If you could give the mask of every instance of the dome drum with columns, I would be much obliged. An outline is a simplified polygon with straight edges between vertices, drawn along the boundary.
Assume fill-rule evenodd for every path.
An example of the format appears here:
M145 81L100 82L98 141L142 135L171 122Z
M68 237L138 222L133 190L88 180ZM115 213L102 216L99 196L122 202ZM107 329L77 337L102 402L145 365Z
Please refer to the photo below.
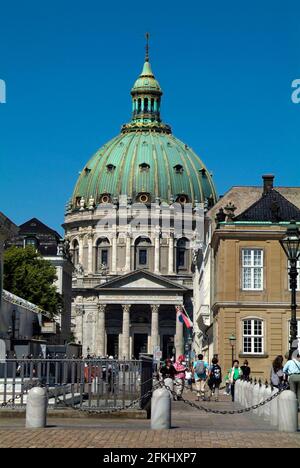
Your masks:
M162 91L151 70L147 47L146 60L142 72L131 91L133 110L131 122L123 126L120 134L96 152L81 172L72 197L67 207L64 227L75 267L73 281L73 319L75 336L83 345L83 353L88 349L97 356L112 355L128 359L142 352L152 353L155 346L159 347L165 356L183 352L184 332L183 325L177 320L175 306L184 306L192 319L193 313L192 245L201 242L201 234L195 227L195 216L198 211L215 203L217 197L210 173L192 149L172 135L171 128L160 120L160 112ZM186 224L183 229L177 229L179 212L186 208Z

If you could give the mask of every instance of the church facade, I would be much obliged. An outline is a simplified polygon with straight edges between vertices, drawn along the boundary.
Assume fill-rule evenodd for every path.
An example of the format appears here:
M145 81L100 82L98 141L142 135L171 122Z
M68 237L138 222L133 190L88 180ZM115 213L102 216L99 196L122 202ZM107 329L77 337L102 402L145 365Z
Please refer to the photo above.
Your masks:
M164 357L181 354L185 349L185 337L194 336L177 318L183 308L193 321L196 307L193 296L193 271L203 239L204 210L216 204L217 196L211 175L205 165L193 150L174 136L170 127L161 120L160 113L162 90L151 69L147 46L146 57L142 72L131 89L132 105L132 120L122 127L121 133L99 149L86 164L82 170L66 210L64 228L75 268L73 279L72 321L76 338L83 345L83 353L98 356L114 355L122 359L137 358L141 352L150 354L159 349Z

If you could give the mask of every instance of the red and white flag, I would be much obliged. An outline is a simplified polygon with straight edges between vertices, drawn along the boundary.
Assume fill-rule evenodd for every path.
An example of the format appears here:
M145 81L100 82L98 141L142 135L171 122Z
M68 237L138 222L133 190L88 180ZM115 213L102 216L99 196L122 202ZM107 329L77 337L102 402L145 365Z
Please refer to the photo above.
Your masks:
M183 310L182 306L175 306L176 311L178 315L178 319L180 322L185 324L187 328L193 328L193 324L189 317L188 316Z

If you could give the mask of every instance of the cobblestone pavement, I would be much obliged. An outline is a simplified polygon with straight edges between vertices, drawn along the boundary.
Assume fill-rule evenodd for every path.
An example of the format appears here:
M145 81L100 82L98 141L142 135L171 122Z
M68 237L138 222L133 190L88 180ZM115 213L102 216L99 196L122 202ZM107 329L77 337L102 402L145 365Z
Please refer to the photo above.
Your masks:
M11 447L31 447L100 448L186 448L239 447L243 448L266 447L274 448L289 447L300 448L300 433L294 434L279 433L259 418L251 413L240 415L213 415L195 410L181 402L174 402L172 413L172 430L150 431L150 421L145 420L73 419L48 419L49 425L46 429L24 429L24 420L11 419L7 420L0 418L0 448ZM213 402L205 403L205 406L221 409L232 410L232 404L227 397L222 396L221 401L217 403ZM188 396L194 400L195 396Z

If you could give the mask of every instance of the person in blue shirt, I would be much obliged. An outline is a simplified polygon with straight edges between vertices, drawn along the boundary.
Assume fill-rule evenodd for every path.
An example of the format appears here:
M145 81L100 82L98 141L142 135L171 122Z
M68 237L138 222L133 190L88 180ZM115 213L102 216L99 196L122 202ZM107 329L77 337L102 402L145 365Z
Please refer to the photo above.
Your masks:
M300 405L300 357L299 353L298 353L296 358L294 358L288 361L285 365L283 369L284 374L288 376L289 386L290 384L290 389L296 394L298 401L298 405Z
M203 401L205 398L205 386L207 379L209 366L207 362L203 360L203 355L199 354L197 359L193 364L193 373L195 381L196 388L197 394L197 401L200 401L200 395Z

